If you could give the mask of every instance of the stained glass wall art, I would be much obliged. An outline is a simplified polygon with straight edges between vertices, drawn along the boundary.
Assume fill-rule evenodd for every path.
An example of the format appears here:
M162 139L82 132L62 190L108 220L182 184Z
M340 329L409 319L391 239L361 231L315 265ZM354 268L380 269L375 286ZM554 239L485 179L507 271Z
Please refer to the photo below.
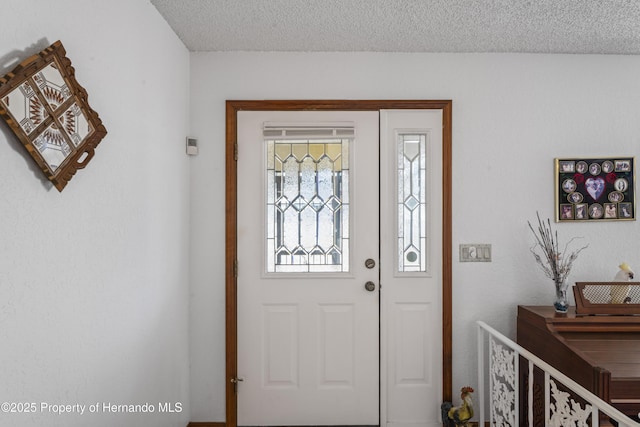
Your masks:
M107 132L98 115L88 104L88 95L85 89L76 82L74 69L61 42L57 41L45 50L24 60L11 72L0 78L0 114L27 150L42 171L58 190L62 191L78 169L84 168L95 154L95 149Z

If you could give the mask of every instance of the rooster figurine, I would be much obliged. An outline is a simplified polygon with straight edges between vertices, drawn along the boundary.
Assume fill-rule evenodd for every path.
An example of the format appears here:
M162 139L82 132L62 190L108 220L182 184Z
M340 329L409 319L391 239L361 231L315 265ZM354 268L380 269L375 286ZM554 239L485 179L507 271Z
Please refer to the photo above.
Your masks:
M461 396L462 402L461 406L454 407L451 402L443 402L441 406L443 424L448 427L468 427L470 419L472 418L474 413L473 408L473 404L471 395L474 391L472 387L466 386L461 389Z
M611 304L619 304L626 303L630 301L629 297L630 285L613 285L610 290ZM615 282L624 282L631 281L634 277L634 273L626 262L619 265L619 270L613 280Z

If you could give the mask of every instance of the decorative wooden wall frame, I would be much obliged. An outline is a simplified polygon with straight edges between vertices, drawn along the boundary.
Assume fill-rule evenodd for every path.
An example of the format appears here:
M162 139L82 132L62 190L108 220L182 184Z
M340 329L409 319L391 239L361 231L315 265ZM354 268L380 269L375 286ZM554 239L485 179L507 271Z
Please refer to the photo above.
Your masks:
M640 282L576 282L573 290L576 303L576 314L580 316L601 314L602 315L640 315Z
M13 71L0 78L0 114L24 146L42 171L58 190L62 191L78 169L84 168L95 154L95 149L107 132L98 115L88 104L88 95L85 89L76 82L74 69L61 42L57 41L51 46L21 62Z
M556 222L571 221L592 221L635 220L635 158L622 156L610 158L555 158L555 200Z

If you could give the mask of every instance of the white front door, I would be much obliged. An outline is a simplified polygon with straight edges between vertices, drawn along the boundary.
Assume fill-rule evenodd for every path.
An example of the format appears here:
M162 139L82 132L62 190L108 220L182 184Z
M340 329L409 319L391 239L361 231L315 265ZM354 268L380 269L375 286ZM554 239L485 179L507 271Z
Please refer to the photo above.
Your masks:
M238 425L377 425L379 418L379 329L378 112L238 112L238 232L238 375L243 379L238 393ZM367 259L373 260L373 269L364 266ZM374 289L365 289L367 281Z
M441 391L441 253L441 191L431 192L442 184L439 173L442 111L345 111L238 111L238 251L237 305L238 339L238 425L437 425Z

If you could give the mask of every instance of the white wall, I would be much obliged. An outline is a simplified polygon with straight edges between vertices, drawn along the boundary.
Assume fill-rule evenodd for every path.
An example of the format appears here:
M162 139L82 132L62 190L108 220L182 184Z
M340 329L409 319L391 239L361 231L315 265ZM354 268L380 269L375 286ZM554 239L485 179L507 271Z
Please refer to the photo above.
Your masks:
M189 420L188 297L188 258L189 160L184 153L184 139L188 131L189 53L148 0L3 0L0 33L0 75L4 75L21 60L60 39L74 65L78 82L88 90L90 103L102 119L108 132L87 168L78 172L61 194L47 182L4 122L0 123L0 402L37 403L35 414L0 413L0 426L128 426L185 426ZM56 415L40 411L40 404L154 404L154 414L112 414ZM176 414L158 414L158 402L182 403L185 410Z
M225 421L224 396L224 181L225 99L453 99L453 195L454 391L476 382L475 320L481 319L515 339L515 316L517 304L552 304L554 293L552 283L538 269L528 249L534 243L526 222L535 219L537 210L545 217L553 217L554 195L553 158L565 156L638 156L640 144L640 57L555 55L480 54L291 53L191 53L191 134L199 139L200 155L192 162L191 247L192 262L191 329L191 395L192 421ZM623 259L640 270L639 223L625 222L558 224L560 239L581 235L590 246L578 259L570 280L611 280ZM493 263L458 263L459 243L489 243L493 245Z

